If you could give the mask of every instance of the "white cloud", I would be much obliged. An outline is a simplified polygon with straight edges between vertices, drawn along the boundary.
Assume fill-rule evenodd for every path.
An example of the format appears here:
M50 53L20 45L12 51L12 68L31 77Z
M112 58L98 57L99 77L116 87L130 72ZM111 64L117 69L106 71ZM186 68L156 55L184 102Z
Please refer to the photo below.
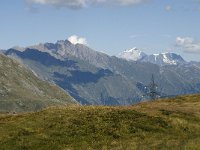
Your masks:
M88 0L25 0L30 4L36 4L45 5L49 5L57 7L62 7L73 8L73 9L77 8L81 8L85 6L87 1Z
M81 8L95 4L96 5L106 4L117 5L127 6L128 5L133 5L147 2L152 0L25 0L29 3L28 4L32 5L36 4L43 5L49 5L57 7L64 7L74 9Z
M86 38L80 37L77 36L77 35L73 35L69 37L68 40L69 41L73 44L76 45L74 44L79 44L88 45L87 42Z
M171 5L167 5L166 7L165 5L165 10L167 11L171 11L172 9Z
M193 38L189 37L177 37L176 40L176 46L183 48L184 52L193 53L199 53L200 55L200 42L194 40Z
M147 2L150 0L109 0L114 4L114 3L120 5L133 5L141 3ZM110 1L108 0L106 0L108 1Z

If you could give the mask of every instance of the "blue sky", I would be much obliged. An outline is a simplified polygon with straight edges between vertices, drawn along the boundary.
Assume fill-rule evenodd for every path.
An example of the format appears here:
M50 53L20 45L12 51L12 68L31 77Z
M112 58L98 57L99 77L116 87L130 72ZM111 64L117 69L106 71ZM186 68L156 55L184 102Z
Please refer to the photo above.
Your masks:
M193 60L200 61L200 0L1 0L0 5L0 49L6 49L15 46L27 46L45 42L56 42L57 40L66 39L74 34L85 39L90 47L96 50L104 52L111 55L116 55L122 51L133 47L137 47L145 52L149 54L170 51L180 54L187 60Z

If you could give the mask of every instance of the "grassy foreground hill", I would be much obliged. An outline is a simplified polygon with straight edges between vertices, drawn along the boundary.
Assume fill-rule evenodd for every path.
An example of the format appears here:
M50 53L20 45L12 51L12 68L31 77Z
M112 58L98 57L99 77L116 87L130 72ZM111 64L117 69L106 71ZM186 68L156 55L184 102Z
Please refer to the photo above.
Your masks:
M200 149L200 95L190 95L169 99L143 103L133 106L114 107L94 106L83 106L61 107L54 107L46 109L40 112L14 115L6 114L0 115L0 149L26 149L30 150L41 149L112 149L128 149L175 149L179 150L196 149Z
M25 67L18 63L14 60L2 54L0 54L0 112L12 112L31 111L35 111L45 107L55 105L76 104L75 100L65 92L65 91L58 87L54 85L47 82L43 81L35 76L34 73L27 69Z

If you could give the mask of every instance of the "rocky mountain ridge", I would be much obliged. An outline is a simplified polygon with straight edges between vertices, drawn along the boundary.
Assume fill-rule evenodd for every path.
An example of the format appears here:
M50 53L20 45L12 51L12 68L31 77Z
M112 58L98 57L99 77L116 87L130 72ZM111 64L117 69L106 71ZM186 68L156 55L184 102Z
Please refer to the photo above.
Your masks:
M66 40L62 40L55 43L47 43L25 48L21 51L14 48L7 50L5 54L18 60L35 72L42 79L52 82L56 84L68 92L76 99L83 104L112 105L127 105L139 102L148 99L148 91L145 89L149 84L153 73L155 77L155 81L158 85L159 89L158 89L160 96L170 96L186 94L199 93L200 91L200 69L198 66L181 63L178 65L159 65L146 61L128 61L124 59L102 53L94 50L85 45L77 44L73 44ZM174 57L171 54L170 57Z

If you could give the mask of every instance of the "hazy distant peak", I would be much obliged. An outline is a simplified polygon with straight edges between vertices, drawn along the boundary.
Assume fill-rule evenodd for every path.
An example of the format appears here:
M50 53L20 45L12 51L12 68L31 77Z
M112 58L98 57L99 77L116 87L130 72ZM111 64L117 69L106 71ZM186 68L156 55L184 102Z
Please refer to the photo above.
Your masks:
M166 52L155 54L148 55L143 52L136 47L132 47L134 48L128 49L119 54L118 57L125 59L129 61L135 61L148 62L162 66L165 65L176 65L185 63L185 60L179 55L175 53L171 52Z
M119 54L119 57L124 59L129 60L136 61L141 59L147 55L136 47L132 47L134 48L128 49Z
M165 52L163 53L157 54L153 54L145 57L142 61L147 62L149 62L163 66L161 65L176 65L180 64L185 63L185 60L179 55L175 53L169 52Z
M131 52L138 51L140 50L136 47L133 47L133 48L125 50L125 52Z
M14 49L15 49L19 51L24 51L26 48L18 46L15 46L11 48Z

